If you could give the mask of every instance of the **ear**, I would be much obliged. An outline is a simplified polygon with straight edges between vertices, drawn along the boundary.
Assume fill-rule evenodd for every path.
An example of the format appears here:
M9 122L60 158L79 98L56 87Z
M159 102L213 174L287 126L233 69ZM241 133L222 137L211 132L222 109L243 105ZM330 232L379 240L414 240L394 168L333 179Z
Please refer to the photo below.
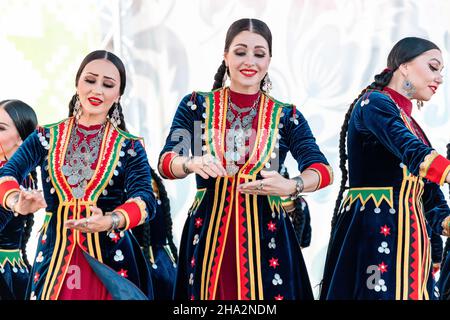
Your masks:
M225 62L225 66L228 67L229 66L228 61L228 52L225 52L223 56L223 58Z
M403 77L407 78L409 69L409 65L408 63L404 63L400 65L398 69L399 70Z

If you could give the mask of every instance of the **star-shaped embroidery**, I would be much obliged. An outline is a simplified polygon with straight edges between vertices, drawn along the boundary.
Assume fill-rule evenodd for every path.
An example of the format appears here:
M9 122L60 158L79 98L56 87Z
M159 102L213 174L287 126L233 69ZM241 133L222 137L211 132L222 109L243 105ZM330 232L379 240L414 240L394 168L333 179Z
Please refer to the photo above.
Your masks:
M384 264L384 262L382 262L382 263L378 265L378 270L382 271L380 272L383 273L388 271L387 269L388 265Z
M190 300L195 300L195 299L194 295L191 295Z
M194 268L195 266L195 259L196 258L192 257L191 262L191 267Z
M40 276L40 274L36 272L34 276L34 281L35 283L39 280Z
M125 278L128 278L128 274L127 273L128 271L124 269L120 269L118 272L118 274Z
M276 224L272 221L271 221L266 225L268 226L268 230L272 232L276 231Z
M271 268L272 267L275 269L279 266L278 259L271 257L273 258L269 260L269 264Z
M120 239L120 238L119 234L118 234L114 232L112 232L110 237L113 242L114 240L114 243L117 243Z
M380 233L384 235L386 237L392 233L390 233L390 229L391 228L387 227L387 225L383 225L385 226L380 227Z
M195 226L196 228L200 228L201 227L203 223L203 219L199 217L200 218L196 218L195 221Z
M279 301L284 300L284 296L282 296L279 294L273 298L276 298L274 299Z

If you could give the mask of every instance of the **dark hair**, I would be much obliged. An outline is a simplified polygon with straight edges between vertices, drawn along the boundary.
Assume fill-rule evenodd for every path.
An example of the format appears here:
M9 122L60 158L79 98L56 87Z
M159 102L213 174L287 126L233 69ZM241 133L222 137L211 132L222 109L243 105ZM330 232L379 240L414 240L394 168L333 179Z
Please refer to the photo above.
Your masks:
M228 52L231 44L234 38L240 33L244 31L249 31L260 35L267 41L269 48L269 53L272 57L272 35L270 30L266 23L260 20L256 19L245 18L236 21L232 23L227 32L225 42L224 52ZM226 71L229 76L229 70L228 72L224 59L216 72L214 79L213 90L217 89L222 87L222 81ZM262 80L261 82L261 88L262 86Z
M87 64L95 60L101 60L105 59L113 63L118 70L120 75L120 95L122 96L124 92L126 85L126 74L125 67L121 59L114 54L108 51L102 50L97 50L90 53L85 57L81 63L77 72L75 82L75 86L77 86L82 72ZM122 107L119 100L117 104L120 116L121 124L117 126L122 130L127 131L122 110ZM75 104L77 97L77 93L72 98L69 103L69 117L73 116L73 112ZM114 110L112 107L107 114L111 117Z
M390 82L393 76L393 74L401 64L408 62L427 51L434 49L440 50L435 44L425 39L414 37L407 37L397 42L391 50L387 59L387 68L379 74L375 75L373 82L363 90L350 106L345 116L343 124L340 133L339 145L340 167L342 175L339 193L336 201L331 226L332 224L332 232L336 222L339 209L343 198L343 194L345 190L348 177L347 162L348 157L346 151L346 141L349 121L354 107L356 103L364 94L370 90L383 90Z
M34 132L38 124L37 116L33 109L29 105L22 101L18 100L14 100L4 100L0 102L0 106L6 111L11 118L19 134L19 135L23 142L30 134ZM34 214L29 214L24 217L24 229L21 244L22 257L29 270L31 268L26 253L26 246L30 236L34 222ZM33 189L37 189L37 174L34 169L30 174L30 175L25 184Z
M173 240L172 225L173 225L171 217L170 208L170 202L165 188L160 177L158 175L152 168L150 168L151 176L157 187L164 217L164 223L166 230L165 235L166 233L167 242L171 250L171 251L176 263L178 260L177 248ZM137 237L142 247L145 256L148 261L150 261L149 250L151 243L151 231L150 222L146 222L142 227L142 232L138 231L137 233Z

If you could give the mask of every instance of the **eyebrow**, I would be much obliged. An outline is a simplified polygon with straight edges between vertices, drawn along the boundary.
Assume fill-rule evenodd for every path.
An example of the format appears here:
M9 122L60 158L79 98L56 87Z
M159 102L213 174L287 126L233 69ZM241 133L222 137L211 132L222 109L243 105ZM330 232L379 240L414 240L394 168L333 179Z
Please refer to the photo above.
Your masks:
M430 60L430 61L434 60L435 61L440 65L441 65L441 63L437 58L433 58L431 59Z
M239 43L235 45L235 47L238 46L242 46L246 48L248 47L247 45L242 43ZM257 48L268 50L267 49L266 47L261 45L258 45L254 47Z
M91 72L87 72L87 73L97 77L100 75ZM107 76L104 76L104 78L109 79L113 81L117 81L115 79Z

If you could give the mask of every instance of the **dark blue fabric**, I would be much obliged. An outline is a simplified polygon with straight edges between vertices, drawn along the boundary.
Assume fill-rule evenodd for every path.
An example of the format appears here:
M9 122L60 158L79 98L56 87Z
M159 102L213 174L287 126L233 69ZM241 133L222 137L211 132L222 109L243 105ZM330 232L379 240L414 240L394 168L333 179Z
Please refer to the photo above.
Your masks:
M313 299L312 291L301 251L292 224L283 208L272 210L267 196L257 196L259 229L260 231L261 269L263 284L264 299L273 299L277 292L286 299ZM203 270L202 269L207 233L216 192L223 192L215 189L216 183L221 183L222 179L204 179L196 174L197 189L207 189L197 209L190 212L183 229L180 247L180 254L175 291L175 299L200 298L200 287ZM292 116L292 105L283 104L283 110L278 123L280 137L278 154L276 158L271 160L271 168L279 171L289 151L298 163L298 168L302 171L314 163L329 164L317 145L307 122L301 113L297 109L296 113L298 124L290 120ZM193 95L184 96L177 109L164 147L160 154L171 151L187 156L191 153L200 157L202 140L200 125L203 121L202 115L205 111L205 97L197 92L194 102L197 108L193 111L188 104ZM282 262L275 272L269 265L269 260L273 257L277 257ZM272 221L276 221L276 232L270 232L266 226ZM283 280L282 285L274 285L274 276L276 272ZM199 217L203 222L201 228L196 227L195 222ZM268 246L272 239L276 244L276 248ZM193 258L196 262L194 267L190 264ZM258 172L257 178L261 178Z
M149 261L153 286L154 298L156 300L171 300L173 296L174 285L176 276L177 266L171 255L166 251L170 249L167 243L167 238L168 234L167 227L167 222L165 219L164 209L161 203L158 202L156 210L156 214L154 219L146 223L150 223L150 245L153 256L153 263ZM144 231L143 224L131 230L143 249L146 250L145 246Z
M392 188L393 207L383 200L378 208L372 198L362 207L361 198L346 206L341 206L336 224L332 232L325 265L321 294L321 299L396 299L396 270L404 267L397 264L397 244L399 203L410 199L400 199L400 193L409 191L401 189L406 174L411 181L424 184L424 192L421 199L415 199L416 203L423 202L423 210L429 222L424 234L432 230L438 233L442 231L440 224L444 218L450 214L450 210L438 185L417 177L420 167L426 156L434 150L425 144L407 128L394 101L383 93L375 91L369 95L369 104L361 105L362 98L356 104L350 119L348 129L348 154L349 188L363 188L375 190L379 188ZM425 273L429 274L426 290L430 298L434 297L430 264L425 266ZM387 265L387 272L380 272L380 278L374 287L371 283L373 273L382 264ZM380 230L385 225L390 228L390 235L384 235Z
M441 265L440 276L437 286L439 290L440 294L440 299L443 300L450 300L450 246L446 246L446 252L444 252L444 256L446 256L445 260L443 261ZM447 238L447 245L450 241L450 238Z
M31 272L32 276L39 274L39 281L30 281L27 290L28 298L32 292L39 300L53 253L56 236L61 232L57 223L56 213L60 204L57 193L49 192L53 186L49 178L48 161L48 151L44 148L39 139L37 130L28 137L10 160L0 171L0 177L11 176L22 182L24 177L37 166L41 167L41 179L43 186L43 192L47 205L46 211L50 216L40 235L36 252L44 257L42 262L35 262ZM119 151L124 151L120 158L121 164L116 166L117 173L112 176L113 184L108 184L106 188L107 194L102 193L97 200L97 205L104 212L110 212L131 197L140 197L146 204L149 219L155 216L155 199L151 187L151 178L150 169L145 150L140 142L127 137ZM123 231L116 242L104 232L100 233L99 239L103 263L117 271L124 269L128 270L128 276L127 281L131 281L149 299L153 298L152 286L148 266L133 235L128 231ZM130 149L134 149L137 154L133 157L127 152ZM44 135L48 134L50 129L45 127ZM72 232L69 228L68 235ZM110 292L114 296L115 292Z

